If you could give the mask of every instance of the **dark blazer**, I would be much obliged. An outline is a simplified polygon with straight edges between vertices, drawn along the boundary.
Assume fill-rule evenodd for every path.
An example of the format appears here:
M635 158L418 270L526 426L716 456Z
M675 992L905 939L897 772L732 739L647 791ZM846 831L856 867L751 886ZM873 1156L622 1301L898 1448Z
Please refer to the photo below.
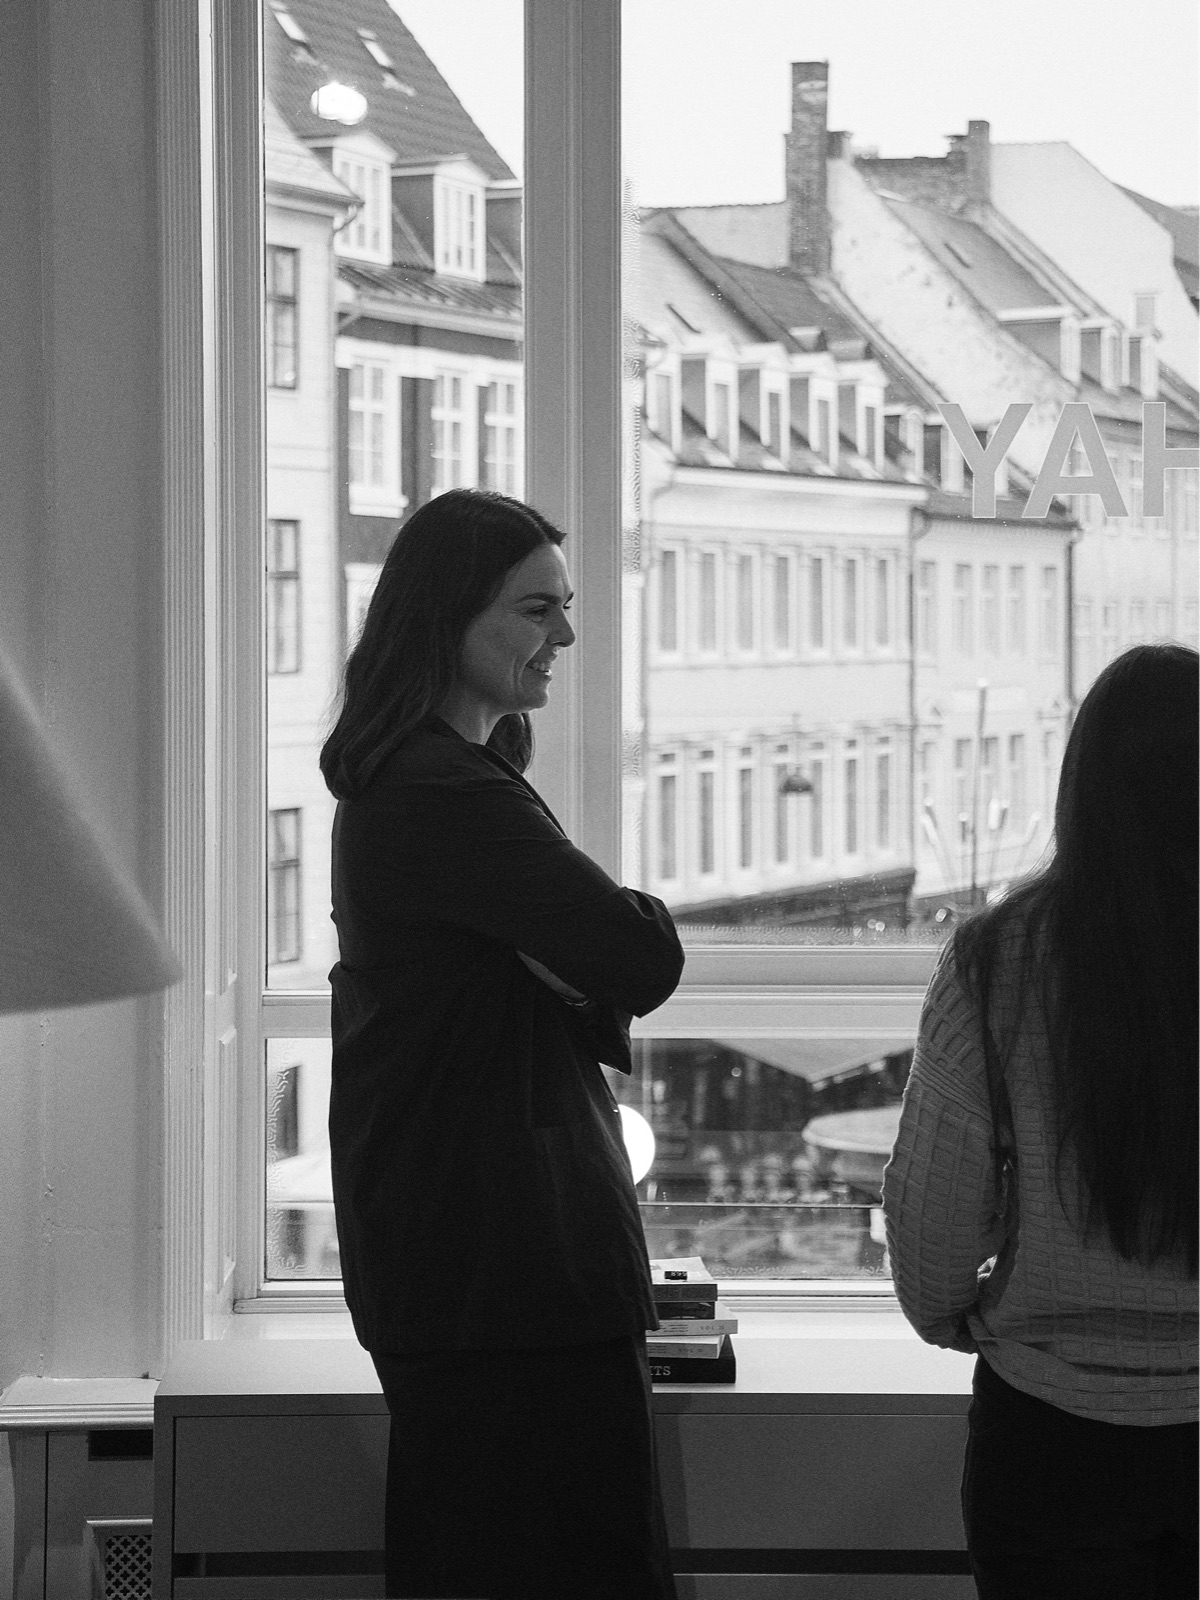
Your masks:
M333 829L333 905L341 959L331 972L333 1059L330 1128L335 1205L346 1297L360 1342L377 1353L492 1346L537 1347L613 1338L656 1326L645 1246L616 1104L599 1063L630 1070L627 1022L661 1004L677 985L684 959L671 918L660 900L619 886L568 840L536 792L505 759L435 720L409 737L357 799L339 802ZM525 967L517 951L534 958L591 1001L585 1010L566 1003Z

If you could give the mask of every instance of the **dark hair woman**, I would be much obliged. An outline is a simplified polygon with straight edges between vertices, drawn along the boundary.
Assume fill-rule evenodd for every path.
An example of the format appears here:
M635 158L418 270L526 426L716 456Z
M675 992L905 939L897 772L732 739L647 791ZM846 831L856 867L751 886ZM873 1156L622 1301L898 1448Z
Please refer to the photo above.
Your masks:
M346 671L343 709L322 753L322 772L339 801L333 831L333 904L341 957L331 973L333 1060L330 1125L335 1204L345 1292L359 1340L373 1356L392 1418L385 1539L389 1596L585 1597L652 1600L675 1595L656 1476L644 1331L656 1325L644 1237L616 1105L600 1064L630 1070L629 1017L657 1007L677 985L683 958L671 918L659 900L619 886L571 844L522 773L531 752L528 713L547 703L555 657L574 642L562 534L531 508L496 494L462 490L443 494L413 514L390 550Z
M1105 668L1081 704L1065 752L1056 808L1054 855L1041 872L958 929L931 982L884 1196L891 1260L901 1306L923 1339L978 1354L963 1483L963 1513L977 1589L983 1598L1191 1596L1197 1592L1197 804L1198 657L1181 646L1135 647Z

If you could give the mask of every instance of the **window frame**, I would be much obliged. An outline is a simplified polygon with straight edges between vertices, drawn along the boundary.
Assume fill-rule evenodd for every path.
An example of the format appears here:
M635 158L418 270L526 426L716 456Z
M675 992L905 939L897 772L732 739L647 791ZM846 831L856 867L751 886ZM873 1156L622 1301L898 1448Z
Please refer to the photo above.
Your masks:
M170 797L165 925L185 975L165 996L162 1344L168 1353L180 1339L220 1336L233 1310L340 1308L342 1295L304 1282L264 1285L264 1040L328 1035L328 994L263 990L266 845L262 548L238 531L265 526L261 77L261 9L231 0L157 0L156 68L167 113L158 122L160 257L162 275L167 668L164 790ZM620 652L614 648L621 605L620 0L526 0L526 495L570 531L581 644L567 656L557 695L539 719L539 751L531 777L581 847L612 872L619 872L621 801ZM712 1037L728 1031L787 1032L796 1037L890 1037L914 1030L937 950L739 947L693 949L679 993L637 1029L643 1037ZM739 1282L738 1297L761 1291L765 1304L894 1303L889 1285Z

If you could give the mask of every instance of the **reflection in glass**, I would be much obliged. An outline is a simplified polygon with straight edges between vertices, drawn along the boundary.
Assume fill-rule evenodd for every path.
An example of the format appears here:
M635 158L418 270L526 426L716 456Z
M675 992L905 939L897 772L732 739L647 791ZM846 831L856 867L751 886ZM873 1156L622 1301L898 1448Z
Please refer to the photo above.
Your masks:
M887 1273L879 1216L883 1168L894 1142L901 1098L912 1056L911 1039L808 1039L778 1038L662 1039L636 1041L634 1074L609 1076L619 1101L638 1110L655 1133L656 1157L638 1192L651 1256L700 1254L718 1278L883 1278Z

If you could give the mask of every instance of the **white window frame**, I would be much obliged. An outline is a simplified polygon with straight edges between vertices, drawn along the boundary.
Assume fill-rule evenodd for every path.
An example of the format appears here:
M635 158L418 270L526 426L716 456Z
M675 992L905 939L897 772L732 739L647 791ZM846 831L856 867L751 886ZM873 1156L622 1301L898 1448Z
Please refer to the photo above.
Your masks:
M438 273L482 283L486 276L486 175L471 162L458 162L436 168L433 177L435 267Z
M727 611L730 635L726 643L726 654L731 658L750 659L759 655L762 636L761 597L761 564L759 550L734 546L728 564L728 579L730 590ZM749 625L748 638L744 630L745 622ZM748 577L748 590L744 582Z
M482 442L482 454L486 478L497 480L483 485L518 498L522 497L523 485L522 462L522 386L519 373L495 373L482 387L487 397L483 414L484 438ZM497 410L496 403L506 392L512 395L512 409L508 411L502 403Z
M774 548L767 552L765 588L766 594L766 620L770 652L776 659L793 659L798 652L797 581L797 562L794 550ZM781 597L779 583L781 562L784 575L782 595L787 633L781 643L778 626L780 615L779 605Z
M370 133L351 133L329 141L333 174L360 199L361 205L334 234L334 249L339 256L387 266L392 263L392 219L391 174L394 152Z
M221 1336L233 1308L338 1308L341 1296L304 1282L263 1286L264 1040L327 1035L327 993L263 992L265 833L261 551L243 530L263 525L261 40L257 10L232 0L158 0L156 70L169 111L158 124L159 267L162 278L166 639L164 793L174 797L167 822L166 934L181 960L183 980L165 993L162 1174L163 1252L161 1350L167 1356L180 1340ZM616 873L622 808L619 654L613 647L621 597L619 0L526 0L526 450L528 499L570 530L581 642L565 659L559 691L542 717L533 780L582 848ZM638 1030L659 1037L709 1037L744 1030L816 1038L913 1034L936 950L750 947L695 949L678 994ZM759 1290L774 1305L879 1303L891 1299L889 1286L767 1283L739 1282L739 1296ZM215 126L223 159L210 159Z
M349 482L348 490L350 509L356 515L398 516L407 503L401 492L399 437L399 377L389 362L380 360L364 351L351 350L348 355L350 396L349 403L350 426L356 414L362 417L364 433L368 432L371 420L377 416L380 422L382 475L377 482L369 478ZM363 370L363 394L356 399L354 373L357 368ZM379 374L379 397L368 393L369 374Z
M655 660L674 662L684 658L690 607L684 602L688 584L688 553L686 547L669 541L658 545L651 567L650 596L651 654ZM669 558L674 576L674 591L673 646L664 644L664 610L667 596L666 565Z
M696 551L693 570L694 603L688 602L687 609L694 619L693 649L698 658L713 661L720 659L725 651L726 594L726 552L722 546L706 545ZM706 639L705 573L706 563L712 561L712 621L711 640Z
M452 488L474 486L475 473L472 469L477 457L471 426L475 408L471 404L470 374L458 368L439 369L434 379L434 396L431 411L433 441L433 493L437 494ZM457 427L458 451L454 451L447 441L453 439ZM456 384L458 404L453 404ZM452 472L447 469L454 465L458 469Z

